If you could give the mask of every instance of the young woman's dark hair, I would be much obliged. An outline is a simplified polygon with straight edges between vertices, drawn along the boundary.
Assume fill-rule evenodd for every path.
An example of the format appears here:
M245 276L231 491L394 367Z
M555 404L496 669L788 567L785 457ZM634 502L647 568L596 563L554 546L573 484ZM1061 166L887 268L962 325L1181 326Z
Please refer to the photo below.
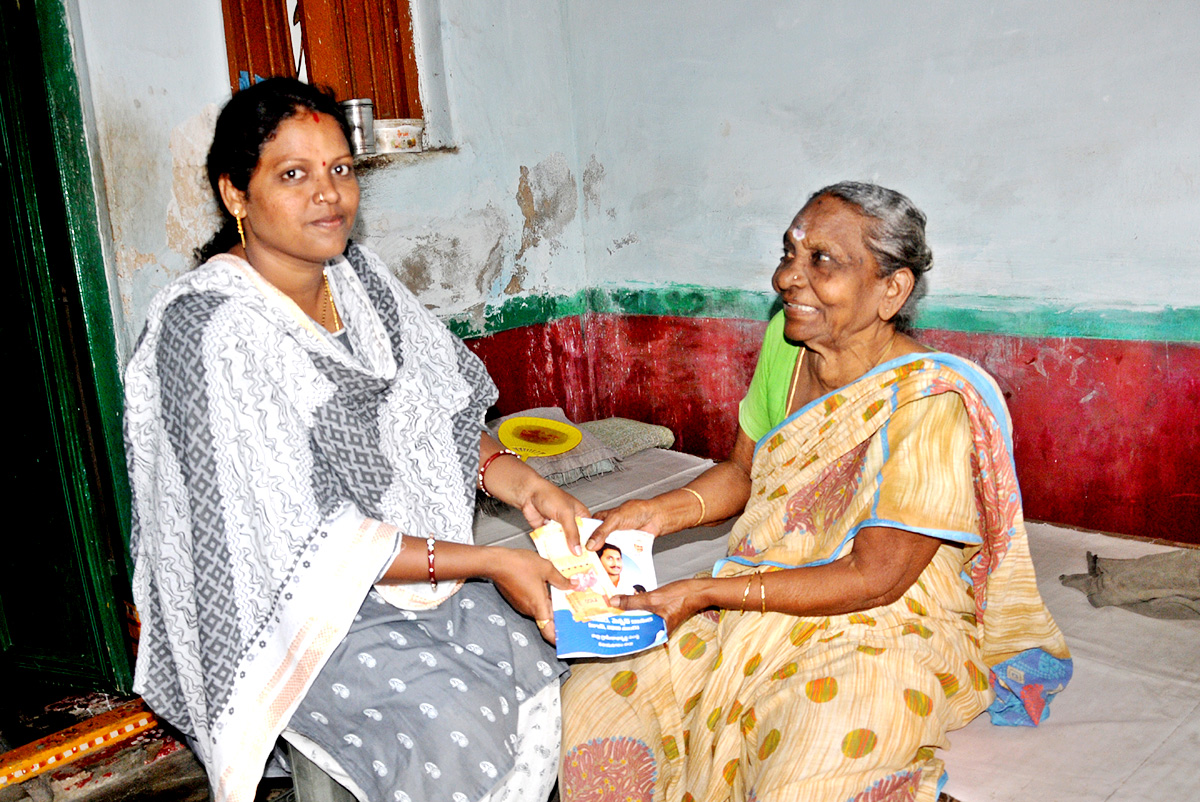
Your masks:
M263 80L235 94L219 114L206 164L207 175L222 217L222 225L207 243L195 251L197 263L202 264L214 255L226 252L239 241L235 219L223 205L218 185L221 176L228 176L234 187L245 192L252 174L257 166L263 146L272 139L283 121L301 113L326 113L337 119L349 143L351 139L351 129L341 108L330 90L312 86L293 78L277 77Z

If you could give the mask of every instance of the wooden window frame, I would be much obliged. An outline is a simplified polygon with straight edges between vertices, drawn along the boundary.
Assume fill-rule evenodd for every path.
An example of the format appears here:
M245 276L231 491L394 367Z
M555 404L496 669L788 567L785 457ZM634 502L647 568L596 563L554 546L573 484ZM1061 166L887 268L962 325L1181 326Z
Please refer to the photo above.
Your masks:
M365 3L348 0L299 0L298 7L302 33L301 45L310 83L330 87L339 100L364 97L372 99L375 119L418 118L424 117L419 94L419 79L413 39L413 19L409 0L375 0ZM296 67L285 0L222 0L231 89L235 92L258 79L280 75L295 77Z

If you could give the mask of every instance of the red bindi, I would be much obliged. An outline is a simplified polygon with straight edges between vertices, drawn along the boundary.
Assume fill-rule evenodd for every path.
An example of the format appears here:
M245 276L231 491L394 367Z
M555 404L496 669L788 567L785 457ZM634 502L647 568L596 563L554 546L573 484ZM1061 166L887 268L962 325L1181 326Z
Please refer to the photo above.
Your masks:
M324 161L322 161L322 167L326 166L326 162Z
M312 114L312 119L313 117L314 122L319 122L319 113L314 111Z

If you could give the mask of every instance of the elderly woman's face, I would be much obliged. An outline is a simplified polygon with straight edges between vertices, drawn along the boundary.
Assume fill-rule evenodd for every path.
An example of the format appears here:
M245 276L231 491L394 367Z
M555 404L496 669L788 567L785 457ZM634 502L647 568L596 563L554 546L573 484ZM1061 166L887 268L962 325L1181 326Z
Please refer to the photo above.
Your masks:
M303 112L282 121L272 139L263 146L259 161L243 197L248 252L266 260L320 265L344 251L358 209L359 190L349 146L338 122L327 114Z
M886 313L887 279L880 278L878 261L866 246L864 236L869 220L854 206L836 197L824 196L815 200L795 218L783 236L784 252L771 283L784 302L785 335L791 340L812 346L849 344L856 335L887 322L891 315Z

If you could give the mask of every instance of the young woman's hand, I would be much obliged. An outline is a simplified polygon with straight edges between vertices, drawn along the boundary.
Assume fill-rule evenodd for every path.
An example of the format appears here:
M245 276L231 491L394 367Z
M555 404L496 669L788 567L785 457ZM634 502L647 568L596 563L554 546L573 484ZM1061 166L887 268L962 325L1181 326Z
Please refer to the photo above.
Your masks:
M501 594L517 612L534 619L544 639L551 644L556 643L551 602L548 584L563 590L571 590L571 582L565 577L548 561L535 552L526 549L493 547L489 549L488 560L489 569L486 574Z
M576 517L589 517L589 510L575 497L541 477L530 481L530 490L519 508L532 529L539 527L551 520L557 521L564 529L568 546L576 553L579 542L579 535Z
M480 437L480 465L487 468L481 470L485 492L520 510L531 528L537 528L552 520L557 521L564 528L568 545L576 554L581 554L576 517L589 517L588 508L570 494L545 479L516 455L511 453L499 454L502 447L491 435L485 432Z

